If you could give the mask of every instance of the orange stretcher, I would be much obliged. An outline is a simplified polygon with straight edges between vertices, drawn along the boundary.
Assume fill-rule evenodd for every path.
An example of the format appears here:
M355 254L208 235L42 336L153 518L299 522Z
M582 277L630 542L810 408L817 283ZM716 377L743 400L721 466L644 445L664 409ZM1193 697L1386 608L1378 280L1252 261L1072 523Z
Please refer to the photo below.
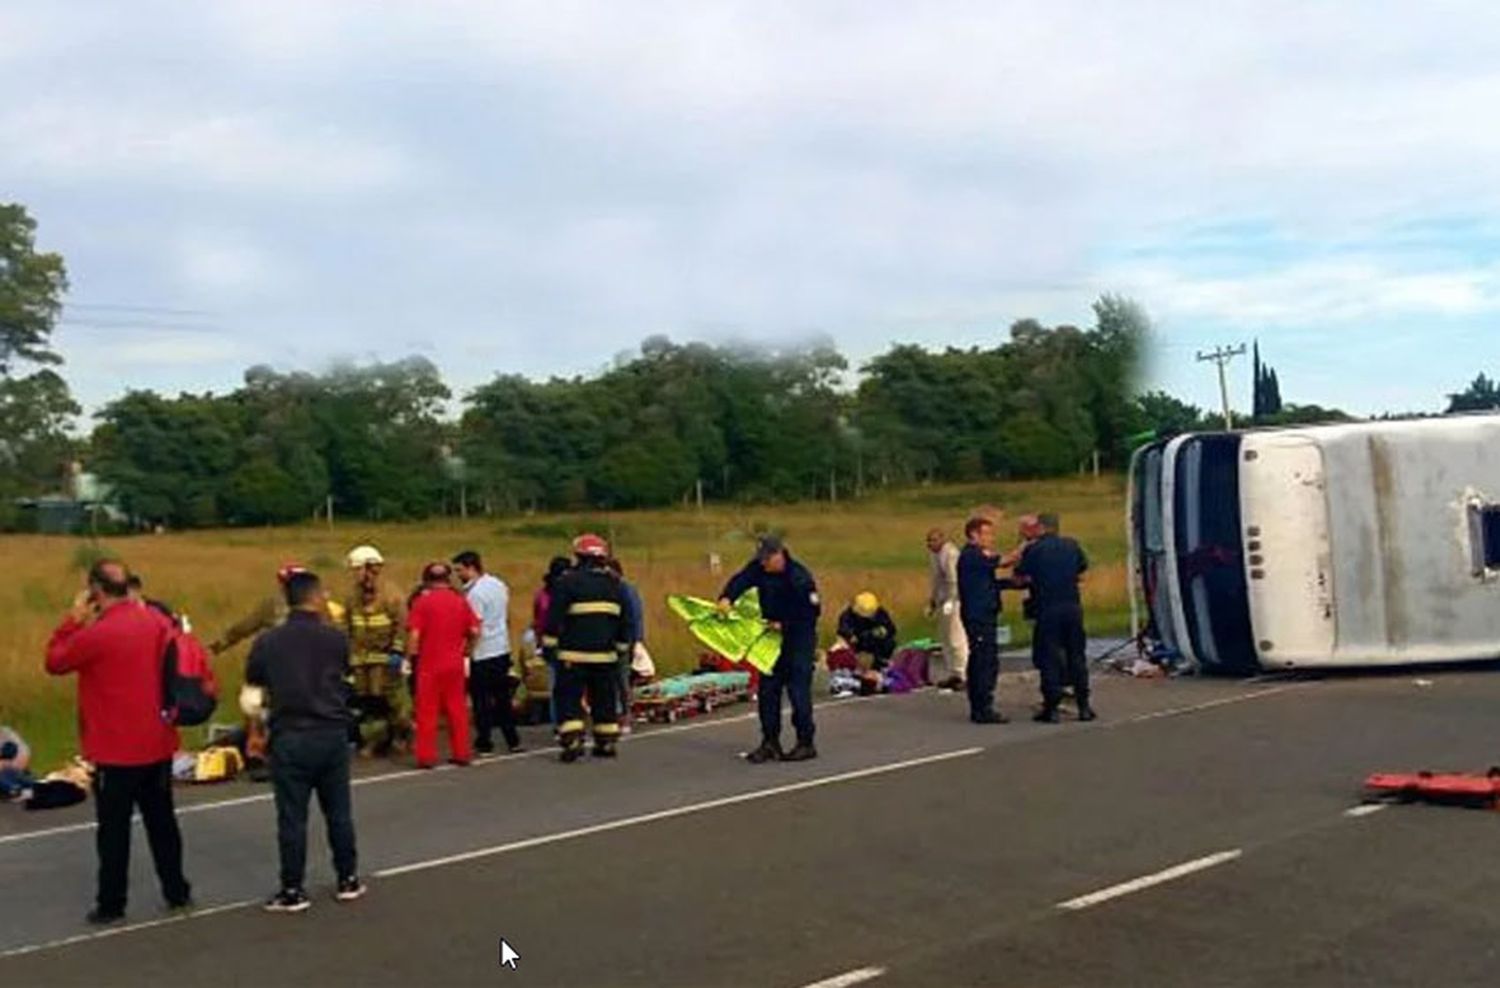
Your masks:
M1500 807L1500 767L1492 767L1485 774L1421 771L1414 773L1374 773L1365 780L1365 800L1372 802L1421 802L1495 809Z

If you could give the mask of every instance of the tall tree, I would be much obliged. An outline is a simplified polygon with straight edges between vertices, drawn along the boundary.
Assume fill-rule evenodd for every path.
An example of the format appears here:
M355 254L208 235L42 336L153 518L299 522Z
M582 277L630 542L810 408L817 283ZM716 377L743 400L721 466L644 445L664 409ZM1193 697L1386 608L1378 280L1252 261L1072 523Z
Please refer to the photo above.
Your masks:
M0 203L0 527L8 527L16 521L13 505L15 497L56 491L62 484L65 467L72 456L73 442L68 429L79 411L63 378L50 368L62 362L50 344L67 286L65 266L60 254L37 252L35 240L36 223L21 205ZM41 365L23 376L21 364Z
M9 375L18 359L40 364L58 364L63 361L51 348L50 339L62 306L62 297L68 287L64 260L58 253L38 253L35 243L36 224L23 206L13 203L0 203L0 375Z
M1452 413L1500 409L1500 386L1485 374L1480 372L1464 391L1449 395L1448 413Z

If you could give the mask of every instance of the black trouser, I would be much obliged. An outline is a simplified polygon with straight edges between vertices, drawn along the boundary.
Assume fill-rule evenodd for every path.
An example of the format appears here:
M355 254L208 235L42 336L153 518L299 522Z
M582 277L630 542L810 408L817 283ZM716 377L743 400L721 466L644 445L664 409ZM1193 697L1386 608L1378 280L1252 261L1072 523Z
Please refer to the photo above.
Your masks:
M966 685L970 706L971 719L977 720L989 717L995 706L995 691L999 668L999 658L997 634L997 624L993 622L965 622L964 627L969 643L970 651Z
M325 821L336 874L341 880L357 874L357 859L350 780L350 754L346 731L341 726L323 729L273 730L270 746L271 771L276 805L281 884L284 889L302 889L306 871L307 829L310 796L315 791Z
M96 843L99 860L97 906L104 913L122 913L126 907L131 837L131 821L135 808L139 807L163 896L170 906L179 906L189 901L191 889L182 871L182 841L175 814L172 791L171 762L167 760L140 766L97 765L93 782L97 820Z
M758 691L758 703L763 742L778 745L781 732L782 691L786 692L792 708L792 720L798 744L812 745L815 734L812 697L812 679L816 648L816 639L786 637L772 674L760 676Z
M513 749L520 745L512 703L513 686L509 671L513 660L508 654L471 661L468 684L474 715L474 723L477 746L482 749L490 748L493 728L498 726L508 746Z
M1089 706L1089 676L1086 657L1086 636L1081 605L1066 604L1049 608L1038 615L1035 634L1040 663L1043 703L1049 709L1057 708L1065 685L1072 685L1080 710Z
M596 742L613 742L620 734L618 701L619 677L616 663L613 659L600 662L560 662L558 672L558 679L554 691L558 701L559 735L564 746L577 742L585 727L583 703L586 694Z

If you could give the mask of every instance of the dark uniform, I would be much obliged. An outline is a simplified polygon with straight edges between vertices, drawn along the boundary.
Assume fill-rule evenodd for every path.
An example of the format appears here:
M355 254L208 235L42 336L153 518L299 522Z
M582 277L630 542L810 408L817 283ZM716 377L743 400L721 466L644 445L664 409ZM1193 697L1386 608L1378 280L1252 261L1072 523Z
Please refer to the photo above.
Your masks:
M548 656L557 662L558 676L556 687L560 738L565 760L574 761L583 750L585 725L583 702L586 693L592 722L596 756L613 757L620 730L618 661L629 650L631 633L626 617L626 597L620 580L600 562L589 561L561 576L553 592L543 644Z
M721 596L734 601L753 588L758 590L762 614L767 621L780 623L782 630L782 651L771 674L760 677L758 693L759 715L764 745L778 750L781 730L781 696L784 689L792 705L792 719L799 746L812 747L815 733L812 703L812 678L817 646L817 623L821 613L821 602L812 573L787 553L785 571L778 573L767 572L759 560L753 560L726 584Z
M845 609L840 616L838 626L838 636L846 642L857 655L871 655L875 669L882 669L888 665L895 651L897 639L897 629L888 611L882 607L869 617L862 616L851 607Z
M1048 531L1026 549L1014 572L1028 581L1035 601L1036 625L1035 652L1040 661L1044 710L1042 716L1055 715L1065 683L1073 686L1081 718L1092 719L1086 652L1086 641L1078 580L1088 567L1087 558L1075 540Z
M957 567L961 618L969 643L970 653L967 674L967 691L970 704L970 720L976 723L990 723L1001 719L995 709L995 688L999 671L998 626L1001 609L1001 590L1011 585L996 574L998 559L971 542L961 550Z

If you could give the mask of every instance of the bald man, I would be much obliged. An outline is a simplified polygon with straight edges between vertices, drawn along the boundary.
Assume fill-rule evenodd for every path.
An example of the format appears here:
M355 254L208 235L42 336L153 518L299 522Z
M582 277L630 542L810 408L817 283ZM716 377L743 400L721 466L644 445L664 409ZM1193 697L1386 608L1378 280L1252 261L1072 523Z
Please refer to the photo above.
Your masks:
M127 901L132 815L139 808L163 896L169 909L191 906L191 890L182 870L183 847L173 804L171 762L178 745L177 731L162 718L162 658L172 628L156 612L131 602L127 568L119 561L100 561L90 568L87 586L53 634L46 653L46 671L53 675L77 674L81 745L84 757L95 765L94 786L99 864L96 907L85 917L91 925L105 925L123 921Z

